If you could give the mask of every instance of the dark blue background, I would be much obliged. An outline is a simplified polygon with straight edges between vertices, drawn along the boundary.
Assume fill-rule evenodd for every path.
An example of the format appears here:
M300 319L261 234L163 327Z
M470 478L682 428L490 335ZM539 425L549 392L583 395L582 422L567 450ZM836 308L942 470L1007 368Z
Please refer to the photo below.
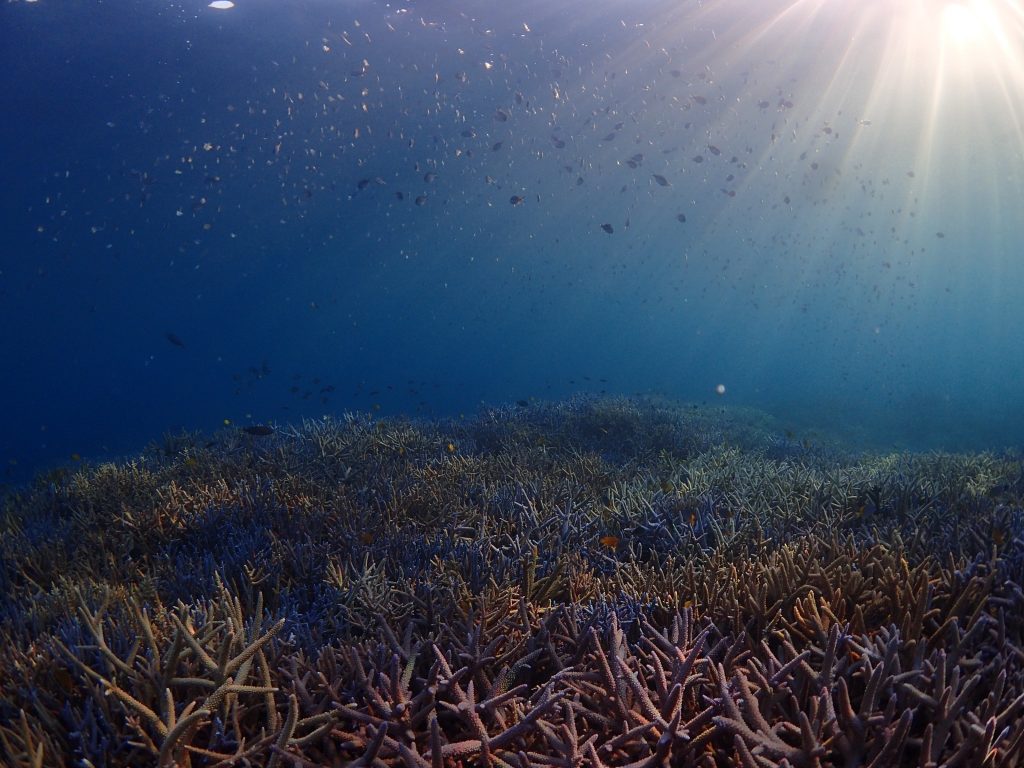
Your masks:
M1000 133L987 144L962 141L921 154L922 115L888 115L870 97L871 60L858 74L803 59L779 40L743 45L765 19L710 17L694 3L498 3L243 3L224 13L200 3L45 2L0 5L0 145L2 153L0 287L3 422L0 461L10 482L77 455L95 459L132 452L169 430L300 419L349 410L449 416L516 399L647 392L768 409L802 434L832 433L871 447L992 448L1018 444L1023 424L1020 277L1018 218L992 185L1012 188L1020 178L963 172L979 153L997 156L1015 137ZM856 84L836 95L842 77Z

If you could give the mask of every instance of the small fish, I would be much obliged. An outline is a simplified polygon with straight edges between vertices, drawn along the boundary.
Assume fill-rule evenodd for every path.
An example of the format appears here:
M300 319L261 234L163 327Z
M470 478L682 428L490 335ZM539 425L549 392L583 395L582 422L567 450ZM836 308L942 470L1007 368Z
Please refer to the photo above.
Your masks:
M660 174L652 174L652 178L662 187L667 187L671 186L671 185L667 178Z
M721 154L721 150L716 146L712 145L708 145L708 149L711 154L715 156L719 156Z
M503 145L503 141L499 141L492 144L491 149L492 151L496 151L500 150Z
M610 550L614 550L618 547L620 540L617 536L611 535L607 535L600 537L599 542L602 547Z
M431 183L437 179L437 173L433 172L427 172L423 178L424 182Z
M514 206L518 206L524 202L524 197L519 195L512 195L510 198L510 203Z
M676 215L676 219L681 223L685 223L687 219L684 213L680 213Z
M247 426L241 428L244 433L254 436L268 436L274 434L275 431L273 427L266 425L253 425Z
M183 348L186 346L182 339L172 332L167 330L164 335L168 342L178 347Z
M601 225L601 229L608 234L613 234L614 230L613 226L609 223L605 223Z
M427 197L424 193L415 198L414 202L417 206L421 206L425 205L427 201Z
M494 114L495 119L501 122L506 122L509 118L509 114L500 108L496 110L495 115Z

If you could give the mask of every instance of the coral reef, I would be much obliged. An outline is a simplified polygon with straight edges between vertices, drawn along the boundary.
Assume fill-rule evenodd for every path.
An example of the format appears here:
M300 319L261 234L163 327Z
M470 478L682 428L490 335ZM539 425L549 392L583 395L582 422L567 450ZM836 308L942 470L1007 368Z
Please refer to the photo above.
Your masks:
M133 460L51 473L1 499L0 533L0 763L6 766L471 766L553 767L652 766L1010 768L1024 763L1024 463L1016 455L863 454L785 436L764 415L651 400L581 398L492 409L457 422L415 422L354 415L256 433L169 436Z

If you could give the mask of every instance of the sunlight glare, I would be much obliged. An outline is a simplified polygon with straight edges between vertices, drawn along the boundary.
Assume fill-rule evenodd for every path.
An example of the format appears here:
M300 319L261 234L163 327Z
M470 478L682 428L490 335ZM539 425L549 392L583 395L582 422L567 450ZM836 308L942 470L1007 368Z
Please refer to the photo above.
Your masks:
M982 36L982 23L975 11L960 3L953 3L946 6L943 12L943 31L949 39L961 45L971 44L979 41Z

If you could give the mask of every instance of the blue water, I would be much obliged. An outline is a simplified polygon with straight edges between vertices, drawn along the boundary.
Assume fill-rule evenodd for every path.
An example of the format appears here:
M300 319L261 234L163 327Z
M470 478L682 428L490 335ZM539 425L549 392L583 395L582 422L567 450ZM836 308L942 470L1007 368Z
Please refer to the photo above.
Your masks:
M40 2L0 4L0 160L0 320L3 368L0 467L10 483L57 463L130 454L168 431L296 420L345 411L456 417L488 404L589 394L654 393L693 402L761 407L801 434L830 434L870 448L969 449L1019 447L1024 428L1024 311L1021 17L1011 3L990 3L995 22L948 3L766 2L289 2L241 0L229 11L198 2Z

